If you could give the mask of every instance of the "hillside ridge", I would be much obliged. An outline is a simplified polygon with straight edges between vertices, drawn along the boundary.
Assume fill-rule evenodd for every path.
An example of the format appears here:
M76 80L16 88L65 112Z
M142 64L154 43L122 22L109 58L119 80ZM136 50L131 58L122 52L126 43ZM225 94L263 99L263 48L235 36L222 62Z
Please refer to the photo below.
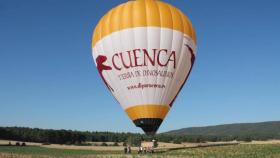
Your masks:
M179 135L244 135L249 134L267 134L280 135L280 121L265 121L267 122L247 123L239 123L225 124L208 126L198 127L191 127L174 130L162 133L162 134Z

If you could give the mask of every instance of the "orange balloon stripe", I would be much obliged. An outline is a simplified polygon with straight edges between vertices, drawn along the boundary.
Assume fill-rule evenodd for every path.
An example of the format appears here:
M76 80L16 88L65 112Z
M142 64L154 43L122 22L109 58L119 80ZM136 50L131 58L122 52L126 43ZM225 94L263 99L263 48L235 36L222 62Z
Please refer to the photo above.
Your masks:
M164 119L170 108L168 106L164 105L152 105L148 104L150 105L139 105L128 108L125 110L128 115L130 118L130 119L134 120L142 118L157 118Z
M94 31L92 42L92 47L94 47L97 42L106 36L114 32L119 31L125 29L137 27L156 27L167 28L179 31L191 37L196 44L196 37L194 29L188 17L184 15L181 11L174 7L166 3L160 1L150 0L137 0L135 1L129 1L116 7L111 10L101 18Z

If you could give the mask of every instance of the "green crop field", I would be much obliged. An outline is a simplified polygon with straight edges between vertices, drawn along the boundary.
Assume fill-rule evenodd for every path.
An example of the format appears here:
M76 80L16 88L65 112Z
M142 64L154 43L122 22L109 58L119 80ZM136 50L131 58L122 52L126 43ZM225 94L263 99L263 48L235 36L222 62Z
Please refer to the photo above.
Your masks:
M106 157L169 157L204 158L257 158L280 158L280 144L245 144L239 145L226 146L210 147L205 147L191 148L181 149L163 150L159 150L153 154L144 154L138 155L135 150L131 155L125 155L120 151L104 151L82 150L58 149L54 149L42 147L28 146L24 147L8 146L0 146L0 157L3 158L51 158L55 157L68 158L83 158Z

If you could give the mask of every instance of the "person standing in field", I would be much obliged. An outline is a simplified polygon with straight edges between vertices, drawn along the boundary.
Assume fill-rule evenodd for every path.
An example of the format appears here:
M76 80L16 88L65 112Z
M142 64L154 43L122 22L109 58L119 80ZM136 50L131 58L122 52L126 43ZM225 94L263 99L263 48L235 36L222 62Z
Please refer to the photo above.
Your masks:
M132 153L131 152L131 148L132 147L128 146L128 154Z
M124 149L124 153L127 154L127 147L125 145Z

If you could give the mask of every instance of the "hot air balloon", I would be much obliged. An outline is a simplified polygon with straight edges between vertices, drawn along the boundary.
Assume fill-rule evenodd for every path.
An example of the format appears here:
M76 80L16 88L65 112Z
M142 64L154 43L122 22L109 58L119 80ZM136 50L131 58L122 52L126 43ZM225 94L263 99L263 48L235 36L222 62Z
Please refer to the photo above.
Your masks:
M94 30L92 42L92 52L95 63L102 79L109 90L119 103L136 126L142 128L147 135L154 135L169 111L173 104L175 99L185 83L192 69L195 60L196 52L196 37L194 29L189 19L179 10L169 4L156 0L136 0L124 3L112 9L101 18Z

